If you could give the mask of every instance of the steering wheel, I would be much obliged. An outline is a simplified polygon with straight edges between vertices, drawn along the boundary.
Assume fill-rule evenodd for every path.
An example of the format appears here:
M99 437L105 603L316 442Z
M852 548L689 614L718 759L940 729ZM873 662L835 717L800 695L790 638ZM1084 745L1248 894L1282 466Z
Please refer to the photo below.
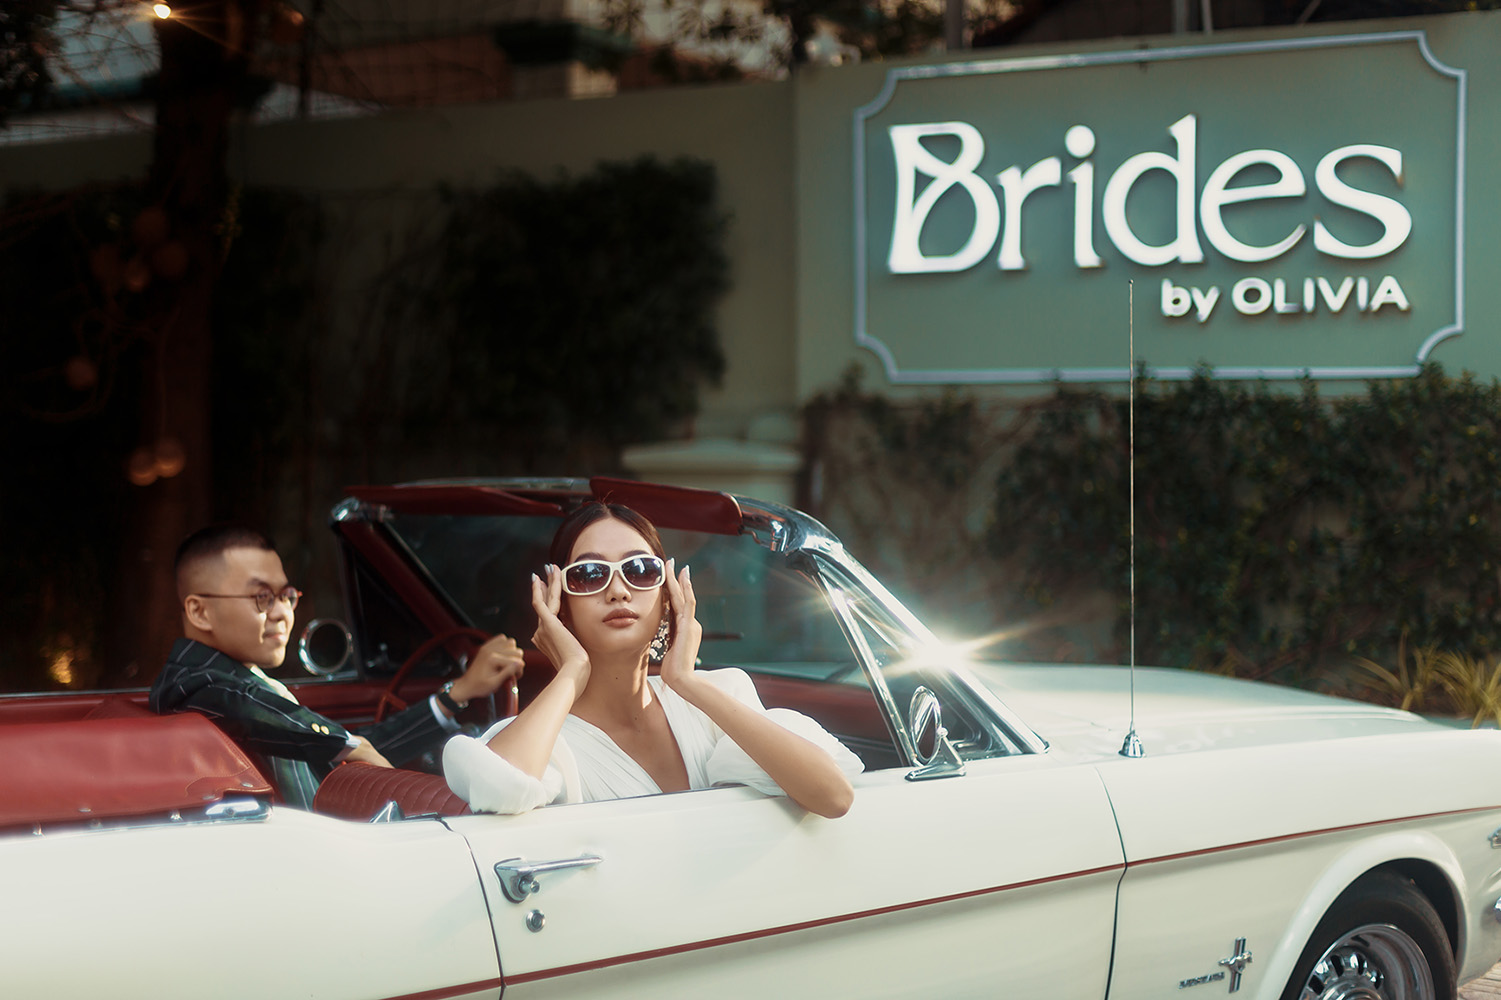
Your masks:
M466 638L481 644L493 637L482 630L467 626L457 626L437 633L422 643L404 661L392 677L376 706L375 721L380 722L392 711L399 711L407 708L407 702L396 694L418 662L436 648L456 638ZM513 716L519 711L519 689L517 681L513 676L506 693L506 716Z

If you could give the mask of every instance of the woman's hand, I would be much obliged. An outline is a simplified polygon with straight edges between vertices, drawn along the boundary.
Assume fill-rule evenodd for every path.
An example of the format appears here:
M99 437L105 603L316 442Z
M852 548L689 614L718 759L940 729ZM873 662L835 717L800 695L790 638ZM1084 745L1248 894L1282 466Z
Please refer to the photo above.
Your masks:
M853 787L829 755L820 748L788 730L696 674L695 667L702 639L702 627L696 619L696 600L687 566L675 577L675 563L669 560L666 582L675 621L675 637L661 664L661 677L666 684L720 727L799 805L825 817L839 817L848 811L853 801Z
M507 726L494 735L487 743L490 749L519 769L537 779L543 778L563 724L574 703L583 692L590 674L590 662L587 654L577 639L558 617L562 593L562 573L550 564L545 570L546 581L532 575L532 605L538 616L538 626L532 637L533 644L553 663L557 673L538 696Z
M696 619L696 599L693 591L689 568L685 566L675 577L675 560L668 560L665 583L675 626L675 634L661 665L661 677L669 687L686 697L695 680L695 668L702 637L702 628Z
M573 673L578 691L582 691L590 672L590 664L587 653L574 635L559 619L562 591L562 573L556 566L548 565L545 570L547 577L545 581L532 574L532 605L538 617L538 626L532 638L533 643L549 660L560 675L566 672Z

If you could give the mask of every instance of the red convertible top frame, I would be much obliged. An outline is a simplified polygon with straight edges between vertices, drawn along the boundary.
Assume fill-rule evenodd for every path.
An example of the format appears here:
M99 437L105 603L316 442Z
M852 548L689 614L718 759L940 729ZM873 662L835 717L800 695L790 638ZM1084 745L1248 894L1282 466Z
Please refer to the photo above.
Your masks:
M346 494L363 502L383 506L399 513L422 514L561 516L585 500L578 493L555 489L503 489L477 482L429 482L390 486L354 486L346 488ZM589 499L622 504L638 511L659 527L736 536L743 531L742 512L737 500L728 493L596 476L588 481Z

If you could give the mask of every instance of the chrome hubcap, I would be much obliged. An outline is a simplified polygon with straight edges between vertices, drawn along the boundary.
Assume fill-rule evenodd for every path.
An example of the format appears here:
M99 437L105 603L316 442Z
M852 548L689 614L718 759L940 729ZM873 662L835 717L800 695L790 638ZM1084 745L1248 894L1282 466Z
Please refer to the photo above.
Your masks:
M1300 994L1300 1000L1436 1000L1432 975L1422 950L1412 938L1397 927L1386 924L1369 924L1350 931L1333 943L1315 964Z

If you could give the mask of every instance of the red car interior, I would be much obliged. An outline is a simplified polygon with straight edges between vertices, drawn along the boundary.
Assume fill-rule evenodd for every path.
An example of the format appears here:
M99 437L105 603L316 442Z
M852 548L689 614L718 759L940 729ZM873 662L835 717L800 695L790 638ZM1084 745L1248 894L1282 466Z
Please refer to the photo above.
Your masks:
M73 721L0 725L0 757L8 769L7 796L0 803L0 826L26 825L98 820L202 808L231 794L269 794L273 789L248 756L207 719L194 713L162 717L127 710L117 717L80 718Z
M381 768L365 764L347 763L336 767L320 786L313 806L316 812L350 820L368 821L390 802L396 802L405 817L425 815L461 815L471 812L465 802L452 793L443 777L410 770ZM867 688L821 684L798 679L759 674L754 679L766 707L789 707L817 716L825 726L842 735L880 741L890 739L873 695ZM551 671L544 667L534 670L529 664L529 672L550 677Z
M385 768L362 763L344 763L335 768L320 785L314 801L314 811L328 815L358 821L368 821L389 802L396 802L405 817L434 814L457 815L470 813L467 803L452 793L443 777L410 770Z
M0 805L0 825L70 822L200 808L231 793L274 794L273 788L250 757L206 718L192 713L158 718L148 710L146 690L117 692L62 693L0 698L0 755L15 774L14 793ZM450 792L443 778L417 771L348 764L338 766L317 792L315 811L364 822L393 800L407 816L467 813L467 806ZM481 485L351 486L348 495L401 512L559 517L578 495L541 489L521 494ZM480 640L466 635L454 609L429 588L426 573L389 544L378 524L354 520L337 525L339 532L452 654L471 653ZM891 741L883 715L867 686L824 683L770 674L754 675L765 705L792 708L813 716L834 734L879 745ZM727 535L742 531L741 507L727 494L596 476L589 484L594 498L630 505L663 527ZM313 710L355 729L373 720L391 680L292 681L298 699ZM526 650L527 669L520 681L520 705L528 704L552 678L552 667L538 651ZM393 704L410 703L431 694L442 680L397 672ZM483 723L484 705L470 706L465 720ZM516 710L497 697L498 711Z

